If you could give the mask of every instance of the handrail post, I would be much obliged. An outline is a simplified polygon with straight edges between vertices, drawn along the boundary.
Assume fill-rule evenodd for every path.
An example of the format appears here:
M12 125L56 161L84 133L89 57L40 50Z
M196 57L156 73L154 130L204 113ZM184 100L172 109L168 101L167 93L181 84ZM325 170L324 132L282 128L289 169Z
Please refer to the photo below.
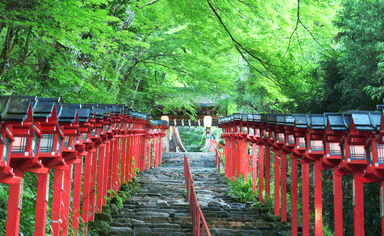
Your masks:
M47 196L48 198L47 193L49 186L49 174L47 169L47 172L38 174L37 191L36 202L35 227L35 231L34 235L37 236L44 236L45 234L46 225L47 207ZM10 191L11 193L11 188Z
M280 151L276 151L275 154L274 172L275 177L274 182L274 203L274 214L276 218L279 215L280 211L280 160L279 155L280 157Z
M287 155L283 153L281 155L281 222L286 222L287 220Z
M307 163L302 163L302 195L303 223L303 232L302 230L303 236L309 236L309 188L309 164Z
M252 146L252 157L253 155L252 162L252 188L255 195L256 193L256 189L257 173L257 147L256 143L253 143Z
M23 179L21 178L17 178L16 183L13 183L9 185L9 189L8 208L7 213L6 232L6 236L18 236L19 234L20 210L21 212L20 205L20 191L22 191Z
M297 236L298 234L298 189L297 162L297 158L292 155L291 158L291 169L292 173L291 178L291 186L292 184L291 193L291 235L293 236Z
M264 202L263 196L264 186L264 145L259 145L259 202Z

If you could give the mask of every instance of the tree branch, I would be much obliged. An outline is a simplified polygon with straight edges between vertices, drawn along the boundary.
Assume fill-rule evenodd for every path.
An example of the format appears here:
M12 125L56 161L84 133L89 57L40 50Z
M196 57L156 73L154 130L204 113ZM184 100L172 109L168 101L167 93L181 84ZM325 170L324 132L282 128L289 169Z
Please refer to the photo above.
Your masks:
M253 58L257 60L262 66L265 70L271 74L273 74L272 73L268 67L266 65L274 66L276 65L272 65L265 62L260 58L254 55L247 49L242 46L242 44L237 41L233 36L227 27L224 23L222 19L210 1L211 0L206 0L210 8L213 12L231 39L236 45L237 48L236 48L238 52L242 55L243 59L245 58L242 52L240 51L242 50L244 51ZM269 77L264 75L261 71L257 69L252 65L256 70L258 72L263 76L271 80L271 78ZM249 64L251 63L247 60L245 61Z
M147 64L154 64L162 66L166 68L174 70L182 73L192 78L196 79L197 78L187 72L181 69L173 67L171 67L162 63L153 62L149 61L142 61L142 63Z
M161 0L154 0L152 1L147 3L140 7L139 8L139 9L143 9L144 7L149 6L156 3L160 1Z

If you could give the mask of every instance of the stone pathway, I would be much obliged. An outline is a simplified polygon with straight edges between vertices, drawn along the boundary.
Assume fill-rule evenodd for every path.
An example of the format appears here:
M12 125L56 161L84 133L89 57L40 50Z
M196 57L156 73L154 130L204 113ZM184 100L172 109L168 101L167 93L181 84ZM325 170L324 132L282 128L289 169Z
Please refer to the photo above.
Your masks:
M111 229L109 235L193 235L191 220L189 213L189 204L186 199L187 195L183 171L184 153L164 153L162 165L158 168L145 171L140 174L139 182L141 186L140 191L124 204L124 208L113 215L113 223L110 223ZM201 153L187 153L199 203L209 226L212 236L247 235L290 235L290 228L288 224L284 224L272 222L264 222L263 215L250 207L251 203L237 203L227 195L229 190L224 178L218 174L215 165L215 158L213 154Z

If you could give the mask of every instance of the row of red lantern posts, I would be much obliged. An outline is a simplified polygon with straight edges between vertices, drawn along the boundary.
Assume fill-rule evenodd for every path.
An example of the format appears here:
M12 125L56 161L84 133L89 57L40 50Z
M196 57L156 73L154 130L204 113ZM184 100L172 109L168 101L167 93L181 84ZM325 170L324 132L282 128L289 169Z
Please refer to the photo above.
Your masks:
M124 105L108 104L65 104L59 103L60 98L38 98L34 96L0 96L0 170L0 183L9 185L9 192L6 227L6 236L14 236L19 235L20 214L22 207L23 185L23 173L28 172L38 175L36 199L35 228L34 235L45 235L47 218L47 206L49 198L52 197L51 228L51 235L68 235L70 223L74 234L85 229L79 229L80 221L84 223L94 220L95 212L101 212L106 201L105 197L117 192L122 183L127 183L135 176L135 172L157 167L162 161L162 140L168 127L167 121L150 120L146 115L127 109ZM54 170L53 196L49 196L49 169Z
M290 115L268 114L244 114L236 113L230 116L219 119L219 125L223 130L222 137L226 143L224 152L225 158L225 174L228 178L232 179L241 175L248 176L249 170L249 159L252 159L252 171L253 189L256 195L256 188L257 172L259 178L258 193L260 202L264 202L264 196L270 196L270 188L271 150L275 153L274 172L275 216L281 215L281 221L287 221L287 154L291 161L291 219L292 235L298 235L298 169L297 161L300 160L302 171L302 224L303 235L310 235L309 220L309 165L313 163L314 167L314 202L315 232L310 234L323 235L322 210L322 170L333 169L333 180L335 235L343 235L342 176L353 175L353 183L354 235L364 235L364 183L381 182L381 193L380 200L383 236L384 232L383 204L384 170L384 106L378 105L379 111L350 111L346 113L302 114ZM252 145L252 158L248 154L248 142Z

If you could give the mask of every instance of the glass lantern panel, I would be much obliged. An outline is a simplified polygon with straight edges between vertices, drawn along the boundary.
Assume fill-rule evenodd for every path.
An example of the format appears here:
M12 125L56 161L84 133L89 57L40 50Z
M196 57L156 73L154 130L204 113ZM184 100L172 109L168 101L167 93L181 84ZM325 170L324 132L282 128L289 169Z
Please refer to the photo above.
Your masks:
M278 138L279 143L280 142L284 142L285 141L285 137L284 133L279 133L277 134Z
M256 137L260 137L260 129L256 129Z
M377 155L378 163L380 164L384 164L384 144L377 144Z
M88 134L89 133L82 133L81 136L81 140L87 140Z
M91 134L91 136L96 136L97 132L96 128L93 128Z
M109 131L109 125L105 125L104 127L104 131Z
M350 145L349 147L350 153L350 157L351 159L355 159L362 160L366 158L366 155L365 150L363 145Z
M59 155L61 151L61 145L63 140L59 135L56 149L56 151Z
M373 163L374 160L373 157L372 144L371 144L367 147L367 151L369 159L369 163Z
M242 127L242 133L248 133L248 128L246 127Z
M27 146L27 137L14 137L14 141L12 147L12 153L22 153L26 152Z
M270 136L270 139L274 139L275 137L275 132L272 132Z
M314 151L324 151L324 148L323 141L319 140L311 140L310 142L311 150Z
M5 141L4 146L2 158L2 160L6 162L7 163L8 163L9 151L11 141L9 137L7 135L6 138L4 141Z
M231 127L231 133L234 133L234 129L235 128Z
M240 133L241 129L240 130L240 126L237 126L236 133Z
M332 155L341 155L341 149L339 143L330 143L328 144L329 148L329 154Z
M268 131L264 131L263 138L269 138L269 132Z
M249 134L252 135L256 134L255 133L254 129L252 128L249 129Z
M294 135L288 135L288 144L295 144L295 142Z
M298 137L298 146L301 147L306 147L306 141L304 137Z
M45 153L47 153L52 152L53 148L54 134L43 134L43 136L40 143L40 152Z
M34 132L34 136L32 140L31 150L33 154L34 152L34 156L36 156L38 148L39 140L39 136L35 133L37 132Z
M70 136L66 136L64 140L63 147L63 148L67 148L65 149L69 148L70 140Z

